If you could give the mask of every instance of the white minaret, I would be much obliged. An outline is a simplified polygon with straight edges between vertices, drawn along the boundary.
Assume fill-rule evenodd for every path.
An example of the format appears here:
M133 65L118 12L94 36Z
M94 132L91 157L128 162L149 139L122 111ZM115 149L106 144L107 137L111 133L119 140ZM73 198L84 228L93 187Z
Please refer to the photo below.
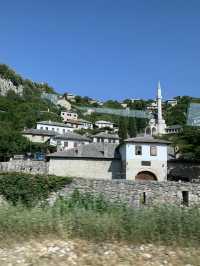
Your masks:
M157 131L158 134L165 134L165 130L166 126L165 120L162 117L162 101L161 88L160 81L158 82L157 93L157 106L158 110Z

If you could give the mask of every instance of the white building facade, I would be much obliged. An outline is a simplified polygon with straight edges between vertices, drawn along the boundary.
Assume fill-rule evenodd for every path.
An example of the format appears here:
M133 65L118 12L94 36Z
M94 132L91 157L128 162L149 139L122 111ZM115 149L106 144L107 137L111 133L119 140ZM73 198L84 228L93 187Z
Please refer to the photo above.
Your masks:
M108 121L107 121L99 120L101 121L96 121L95 124L98 128L106 128L107 127L113 129L114 128L114 124L112 122Z
M124 144L120 148L121 157L122 163L122 173L125 179L132 180L148 180L167 181L167 146L170 142L158 139L154 139L151 137L137 137L135 138L127 139Z
M54 131L60 134L64 134L68 132L73 132L74 128L70 126L63 123L56 122L50 121L40 121L42 122L37 122L37 126L36 128L41 130L45 130Z

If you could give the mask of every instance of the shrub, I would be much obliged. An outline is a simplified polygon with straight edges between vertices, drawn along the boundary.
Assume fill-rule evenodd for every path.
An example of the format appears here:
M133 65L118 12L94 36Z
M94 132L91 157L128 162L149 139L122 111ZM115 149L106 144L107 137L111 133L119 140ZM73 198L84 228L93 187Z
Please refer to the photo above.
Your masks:
M20 173L7 173L0 175L0 194L4 196L6 200L10 202L14 205L20 202L21 203L28 207L32 207L36 205L38 201L45 200L49 196L50 192L56 191L60 189L65 185L71 182L71 179L68 177L48 176L36 175L32 175Z

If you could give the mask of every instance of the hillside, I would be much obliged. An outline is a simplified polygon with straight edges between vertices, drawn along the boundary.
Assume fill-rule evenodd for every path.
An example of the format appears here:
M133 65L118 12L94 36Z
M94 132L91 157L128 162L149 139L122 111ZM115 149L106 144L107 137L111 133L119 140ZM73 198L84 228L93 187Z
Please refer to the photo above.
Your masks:
M46 83L38 83L24 78L4 64L0 64L0 160L4 160L17 153L32 152L49 148L45 145L38 145L31 143L21 135L21 131L25 128L30 128L35 127L37 121L46 120L61 121L60 114L62 107L48 100L42 99L41 96L44 92L53 95L59 95L56 91ZM128 132L130 136L134 136L138 133L142 133L148 122L147 119L137 118L128 119L116 115L93 113L89 115L84 115L81 111L77 109L79 116L94 123L98 120L108 120L119 126L121 139L126 138ZM102 107L116 109L128 108L131 110L144 110L153 103L153 100L137 100L125 99L122 103L112 99L102 102L90 98L86 96L83 97L76 95L73 100L69 100L73 109L79 106L96 107ZM163 110L164 116L168 125L180 124L186 126L187 109L190 102L195 100L191 97L187 96L179 97L175 97L177 105L173 106L163 103ZM198 144L200 142L198 132L197 140L192 139L194 129L187 129L179 138L171 138L174 145L181 144L180 146L184 153L191 154L196 148L198 156L200 159ZM62 96L67 99L67 93ZM151 113L156 115L156 109ZM200 102L200 99L195 99L196 102ZM84 130L80 133L85 134ZM95 133L95 130L89 133Z

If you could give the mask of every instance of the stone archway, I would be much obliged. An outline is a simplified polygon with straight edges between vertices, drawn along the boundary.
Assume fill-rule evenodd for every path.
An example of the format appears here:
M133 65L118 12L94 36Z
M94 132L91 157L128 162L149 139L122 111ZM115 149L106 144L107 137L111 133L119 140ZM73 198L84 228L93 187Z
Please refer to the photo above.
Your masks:
M151 135L151 129L152 128L148 127L146 129L146 135Z
M157 181L157 178L152 172L148 171L142 171L140 172L136 175L135 180L140 180L149 181L147 180L152 181Z
M157 130L154 126L152 129L152 135L156 135L157 131Z

